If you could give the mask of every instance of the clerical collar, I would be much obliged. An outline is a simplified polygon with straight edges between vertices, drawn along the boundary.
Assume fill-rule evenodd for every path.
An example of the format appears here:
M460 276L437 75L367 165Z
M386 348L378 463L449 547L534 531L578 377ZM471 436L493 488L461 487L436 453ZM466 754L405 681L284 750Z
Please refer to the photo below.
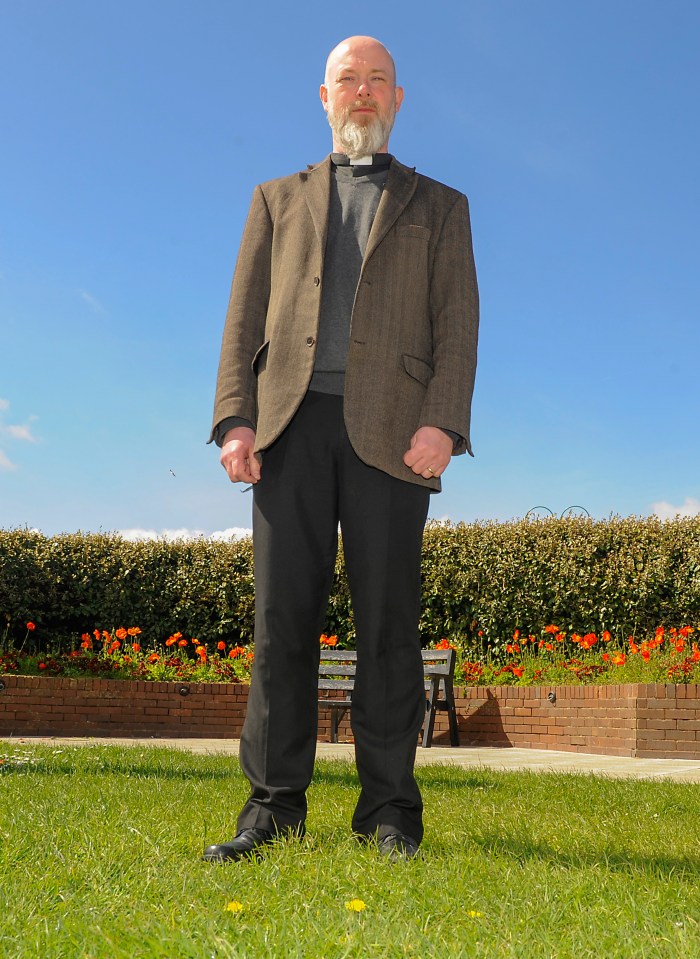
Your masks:
M381 153L359 158L350 158L346 154L336 153L331 153L331 161L334 166L352 167L353 176L361 176L374 173L386 171L392 162L393 156L387 153Z

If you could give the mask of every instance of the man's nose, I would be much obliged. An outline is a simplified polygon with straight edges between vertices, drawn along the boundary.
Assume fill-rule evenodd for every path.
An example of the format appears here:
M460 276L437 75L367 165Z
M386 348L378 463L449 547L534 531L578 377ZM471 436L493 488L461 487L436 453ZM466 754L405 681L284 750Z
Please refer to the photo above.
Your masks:
M370 87L368 82L362 81L359 85L357 89L357 96L360 97L362 96L369 97L371 96L371 92Z

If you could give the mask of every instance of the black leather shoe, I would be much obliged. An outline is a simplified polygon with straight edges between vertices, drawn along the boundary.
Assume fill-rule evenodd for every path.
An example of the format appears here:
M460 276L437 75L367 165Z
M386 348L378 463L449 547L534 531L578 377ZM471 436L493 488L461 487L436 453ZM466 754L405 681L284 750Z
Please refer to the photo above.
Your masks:
M265 830L256 828L246 828L238 832L234 839L226 843L212 845L206 848L202 857L204 861L215 862L235 861L246 858L254 858L263 846L270 844L276 838L275 834Z
M387 835L378 842L378 850L380 855L393 862L414 858L418 854L419 848L419 844L411 837L405 834L396 833Z

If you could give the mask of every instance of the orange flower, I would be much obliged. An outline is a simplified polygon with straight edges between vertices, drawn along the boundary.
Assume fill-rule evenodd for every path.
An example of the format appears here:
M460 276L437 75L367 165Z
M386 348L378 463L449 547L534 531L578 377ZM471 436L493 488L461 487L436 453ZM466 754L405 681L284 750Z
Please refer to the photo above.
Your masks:
M692 648L693 652L692 653L692 658L695 662L700 661L700 650L697 643L693 643Z
M188 641L185 638L178 640L178 646L180 647L184 647L188 645Z
M583 649L590 650L598 641L597 636L593 633L587 633L581 640L580 644Z
M166 640L165 645L169 647L171 646L177 641L175 636L171 636Z
M628 640L630 649L633 654L639 654L639 646L635 643L634 639L631 635Z
M99 641L101 637L101 632L97 629L96 628L93 632L96 641Z
M141 634L141 629L138 627L130 627L127 631L129 636L134 637L135 637Z
M27 622L26 626L27 630L32 631L36 630L36 626L33 622L29 621L31 622Z
M557 641L557 642L561 643L565 640L566 634L563 632L558 632L555 637Z
M648 662L650 659L650 651L646 648L642 648L641 655L645 662Z
M183 635L179 632L177 632L172 635L174 636L175 640L179 640L182 636Z
M159 657L158 654L153 653L148 656L147 661L149 663L154 663L159 661Z
M207 656L206 647L199 645L201 646L197 646L195 652L200 658L203 662L207 660Z
M626 654L623 652L615 652L612 657L612 664L619 666L624 665L626 661Z
M693 627L687 626L683 626L679 631L681 635L686 639L691 633L695 631Z
M456 649L456 646L448 641L446 638L442 638L440 642L436 644L435 649Z
M603 653L602 655L602 659L607 662L610 660L610 657L608 653Z
M87 650L91 648L92 644L92 642L89 636L88 637L83 639L81 643L81 648L85 650Z
M137 643L133 643L132 646L132 650L137 653L141 651L141 645Z
M524 667L514 665L511 667L513 675L519 678L524 674Z
M126 639L128 635L127 630L120 626L115 632L116 637L120 640Z
M513 641L515 642L519 641L520 633L519 629L516 629L513 634Z
M544 631L547 633L555 634L559 632L559 628L555 625L551 624L551 625L546 626Z
M610 642L612 638L610 633L608 631L604 631L601 638L602 638L603 642L608 643Z
M520 653L520 647L516 644L507 644L506 649L507 653L511 654Z
M229 653L229 658L234 659L241 655L245 652L244 648L240 646L236 646L231 649Z
M119 649L121 645L119 641L115 640L111 645L109 648L109 652L110 654L114 652Z
M219 641L217 645L217 649L220 651L224 651L226 648L226 643L223 641Z
M550 642L549 642L545 644L545 649L548 651L552 651L553 649L554 648L552 643Z
M332 647L336 646L338 641L337 636L327 636L326 634L322 634L320 638L320 645Z

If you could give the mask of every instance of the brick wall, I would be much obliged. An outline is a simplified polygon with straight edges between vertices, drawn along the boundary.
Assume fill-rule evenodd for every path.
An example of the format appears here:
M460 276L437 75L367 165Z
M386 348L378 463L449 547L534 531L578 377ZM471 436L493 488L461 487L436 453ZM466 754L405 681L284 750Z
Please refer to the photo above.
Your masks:
M612 686L457 688L455 692L461 745L544 748L637 757L700 759L700 685L631 684ZM0 736L32 735L239 738L245 714L248 686L232 684L202 684L10 676L0 676ZM446 713L437 713L434 745L450 745ZM329 740L330 710L319 710L319 740ZM339 726L340 741L352 740L348 712Z

